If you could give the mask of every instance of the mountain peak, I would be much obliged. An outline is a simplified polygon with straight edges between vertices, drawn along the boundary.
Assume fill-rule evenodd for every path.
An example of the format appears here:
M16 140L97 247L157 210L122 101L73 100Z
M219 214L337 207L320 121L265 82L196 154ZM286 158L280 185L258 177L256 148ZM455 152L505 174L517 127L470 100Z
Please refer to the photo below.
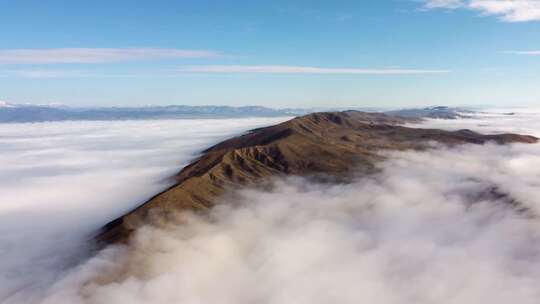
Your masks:
M384 114L348 111L344 112L333 112L313 113L272 126L253 130L243 135L226 140L205 150L201 156L175 175L176 184L159 194L129 213L106 225L97 240L103 244L126 241L134 230L145 224L162 225L174 220L176 213L185 210L206 210L216 204L219 197L228 190L240 187L259 184L270 177L290 175L318 178L331 178L345 181L353 174L369 174L376 171L375 163L385 158L380 152L384 150L420 150L429 148L433 142L450 146L464 144L483 144L489 142L504 144L517 142L524 143L533 143L538 141L536 137L513 134L485 135L467 130L453 132L433 129L418 129L401 126L416 119L389 116Z

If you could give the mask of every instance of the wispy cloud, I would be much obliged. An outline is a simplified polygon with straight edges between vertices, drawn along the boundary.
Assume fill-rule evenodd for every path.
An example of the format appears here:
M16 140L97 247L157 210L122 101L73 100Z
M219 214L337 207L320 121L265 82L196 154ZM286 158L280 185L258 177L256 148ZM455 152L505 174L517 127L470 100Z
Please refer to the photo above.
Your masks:
M42 296L26 281L28 288L8 299L8 303L75 304L102 303L114 298L116 304L177 303L297 303L301 304L342 303L439 303L537 304L540 291L540 257L538 253L539 225L536 215L538 210L540 150L538 145L521 145L505 146L486 145L433 149L421 152L412 151L388 153L386 161L379 163L376 174L347 184L317 183L296 178L280 180L262 190L246 189L225 198L207 214L178 214L179 224L158 228L149 226L139 229L128 246L108 248L65 276ZM517 115L475 120L474 125L496 123L506 120L504 129L524 123L538 126L538 121ZM28 275L42 259L21 264L19 274L36 282L40 277ZM454 129L470 124L464 120L451 123ZM21 250L36 244L27 240L22 240ZM111 202L110 193L99 193L107 198L100 203ZM5 284L14 284L9 276Z
M220 52L201 50L189 50L177 49L155 48L55 48L51 49L10 49L0 50L0 64L66 64L89 63L102 63L158 59L191 58L212 58L221 56Z
M198 151L220 140L247 130L282 122L284 118L258 118L203 120L118 121L114 122L99 121L89 122L71 121L13 125L0 123L0 162L2 166L0 173L0 239L0 303L43 303L38 295L35 301L29 300L54 282L81 252L85 250L88 240L86 236L107 221L169 185L168 177L173 175L180 164L187 164ZM55 304L69 303L61 301Z
M182 67L177 70L181 73L199 73L232 74L238 73L253 74L343 74L366 75L401 75L424 74L435 74L448 73L451 71L445 70L408 69L375 69L353 68L330 68L303 66L269 65L206 65L200 66Z
M466 9L478 11L483 15L497 16L501 20L507 22L519 22L536 21L540 20L540 1L536 0L425 0L424 8L433 9L439 8L448 9Z
M10 74L25 78L41 79L52 78L65 78L84 77L88 77L92 75L78 71L54 70L39 70L22 70L12 71Z
M464 5L463 1L461 0L427 0L425 4L425 8L431 9L436 8L442 8L453 9L458 8Z
M350 68L329 68L298 66L283 66L261 65L252 66L242 65L205 65L197 66L181 67L175 71L162 71L162 70L121 73L112 73L66 69L22 69L0 70L0 77L10 77L34 79L78 78L122 78L145 77L176 77L180 75L193 74L283 74L348 75L408 75L431 74L439 74L450 73L449 70L406 69L396 68L374 69Z
M520 55L538 56L540 56L540 51L509 51L505 53Z
M123 78L144 77L152 74L138 73L111 73L87 71L81 70L59 69L13 69L9 70L0 70L0 77L9 77L22 78L35 79L78 78ZM164 76L157 73L155 73L156 76Z

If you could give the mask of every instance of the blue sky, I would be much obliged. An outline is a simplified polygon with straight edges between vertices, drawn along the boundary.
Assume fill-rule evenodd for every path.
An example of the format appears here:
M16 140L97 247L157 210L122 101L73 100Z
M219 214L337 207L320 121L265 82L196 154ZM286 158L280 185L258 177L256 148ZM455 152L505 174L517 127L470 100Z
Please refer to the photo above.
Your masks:
M21 103L61 103L74 106L101 105L192 104L262 105L280 107L347 106L383 106L394 107L443 104L450 105L540 105L540 2L535 0L478 0L276 1L67 1L6 1L0 0L0 100Z

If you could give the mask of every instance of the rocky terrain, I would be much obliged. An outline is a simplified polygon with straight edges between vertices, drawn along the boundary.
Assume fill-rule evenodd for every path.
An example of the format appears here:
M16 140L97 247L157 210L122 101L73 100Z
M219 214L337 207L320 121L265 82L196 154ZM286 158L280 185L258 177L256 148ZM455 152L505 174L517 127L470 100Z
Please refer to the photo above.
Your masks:
M244 135L229 139L208 149L196 160L179 172L175 177L176 182L173 186L152 198L134 210L106 225L97 237L100 245L127 241L133 231L145 224L163 225L174 220L179 211L187 210L204 211L216 204L218 198L228 190L243 186L260 184L271 177L289 175L320 179L346 180L353 174L368 174L375 171L375 162L385 159L380 152L386 150L427 149L434 143L449 145L495 143L499 144L516 143L534 143L538 141L536 137L514 134L484 135L468 130L462 130L454 132L432 129L419 129L402 126L404 123L417 121L413 118L403 118L382 114L347 111L345 112L313 113L273 126L254 130Z

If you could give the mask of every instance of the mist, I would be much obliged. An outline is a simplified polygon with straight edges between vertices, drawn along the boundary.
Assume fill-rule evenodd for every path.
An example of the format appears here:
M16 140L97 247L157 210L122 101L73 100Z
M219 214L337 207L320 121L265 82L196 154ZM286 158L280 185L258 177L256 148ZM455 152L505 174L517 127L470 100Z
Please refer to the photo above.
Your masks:
M382 173L347 185L316 184L300 179L276 180L272 191L245 190L234 200L226 200L206 217L185 213L181 224L166 229L142 228L129 247L110 248L57 285L44 303L257 303L536 303L540 295L540 288L537 283L540 278L540 231L535 212L522 210L509 203L508 198L481 197L494 183L512 198L527 207L537 209L539 174L515 165L521 161L540 161L540 150L518 146L510 148L487 146L434 151L425 153L395 153L392 159L381 165ZM501 155L496 162L483 160L486 152Z
M379 173L366 177L359 177L349 184L322 184L296 177L274 180L271 187L246 189L227 195L206 215L181 213L178 222L164 228L144 227L138 230L129 245L108 247L97 255L56 276L52 285L37 291L31 287L10 295L4 302L53 304L76 303L130 303L222 303L226 304L269 303L461 303L538 303L540 296L540 224L538 220L540 209L540 145L515 144L504 146L488 144L481 146L469 145L451 148L434 145L433 149L421 152L385 152L386 161L378 163ZM455 129L466 128L486 132L518 132L538 135L540 131L538 112L526 111L513 115L492 110L473 119L427 120L422 126Z
M525 108L495 108L485 109L480 112L476 112L471 117L464 119L451 120L437 119L427 119L419 124L410 124L411 127L424 128L434 128L450 130L465 129L469 129L486 134L507 133L516 133L532 135L540 137L540 108ZM470 116L470 113L462 113L466 116Z
M104 224L128 211L171 184L168 178L192 160L203 149L216 142L256 127L275 124L288 118L247 118L241 119L162 120L152 121L83 122L79 121L42 123L0 124L0 162L2 166L0 173L0 303L29 303L63 275L64 271L84 260L93 233Z

